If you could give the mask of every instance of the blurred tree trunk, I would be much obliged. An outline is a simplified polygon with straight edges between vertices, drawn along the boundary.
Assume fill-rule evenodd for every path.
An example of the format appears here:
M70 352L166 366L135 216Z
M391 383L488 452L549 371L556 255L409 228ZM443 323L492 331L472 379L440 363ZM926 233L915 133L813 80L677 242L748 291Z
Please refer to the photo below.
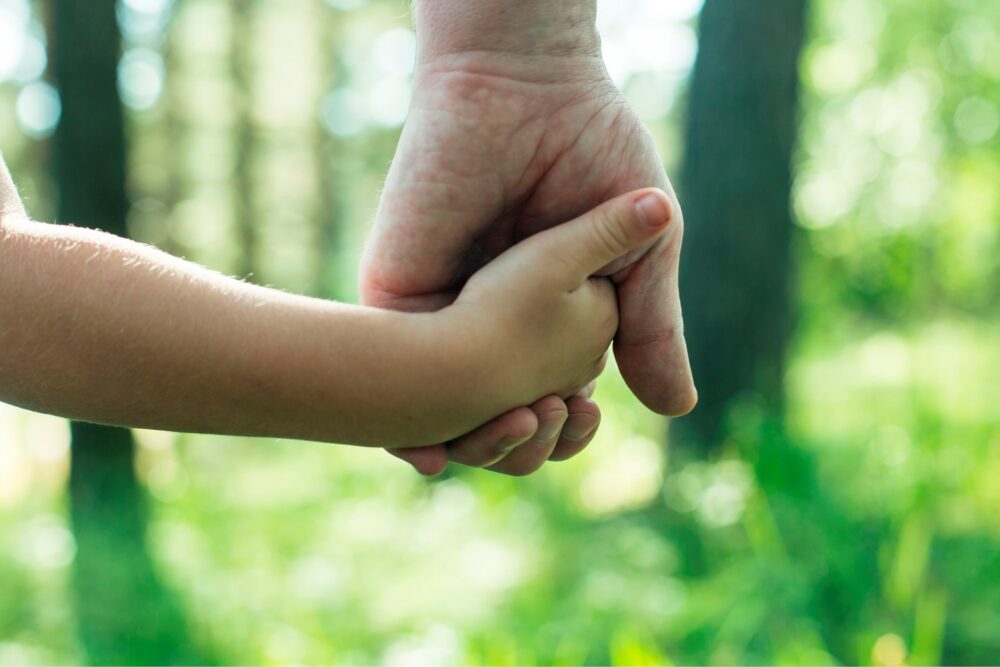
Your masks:
M682 294L685 306L686 333L701 400L695 413L673 424L678 443L710 451L722 443L726 413L736 399L750 395L772 418L781 421L786 348L790 332L790 303L792 218L790 213L791 159L797 131L798 65L805 29L806 0L775 0L766 3L741 0L706 0L701 18L699 51L691 87L686 136L686 154L679 188L686 219L685 255L682 271Z
M167 172L166 188L163 194L163 201L168 212L173 212L183 200L186 192L184 177L185 120L183 116L183 92L179 84L181 73L181 59L178 55L182 45L177 32L173 27L185 4L185 0L174 0L163 46L164 67L166 74L160 103L163 110L163 131L168 149L162 160ZM184 256L183 249L177 239L168 218L165 222L167 226L165 237L162 244L157 244L161 249L175 255Z
M341 163L336 159L342 147L339 142L334 141L323 122L321 114L316 114L313 126L315 158L318 171L318 189L316 219L319 225L318 236L319 252L315 282L318 296L325 298L346 299L340 287L340 278L343 221L346 212L342 200L343 194L348 188ZM324 45L323 70L320 75L325 93L335 88L343 79L343 64L340 50L343 43L340 33L341 22L329 15L335 10L328 3L317 1L324 18L318 27Z
M230 5L232 20L229 55L236 114L234 137L236 153L234 200L235 222L240 244L240 259L236 270L239 277L255 282L256 262L258 250L258 237L256 223L254 176L253 172L256 149L256 139L253 118L254 98L254 68L252 63L255 3L248 0L231 0Z
M72 468L69 491L71 516L78 548L73 581L81 640L92 664L170 664L191 659L183 621L175 603L161 585L145 547L146 524L145 497L137 481L133 465L134 442L130 431L74 422L72 426ZM126 193L126 148L123 112L117 89L117 67L121 48L114 0L60 0L51 6L51 62L62 100L62 116L54 140L54 174L59 195L58 218L61 222L96 228L124 236L129 205Z

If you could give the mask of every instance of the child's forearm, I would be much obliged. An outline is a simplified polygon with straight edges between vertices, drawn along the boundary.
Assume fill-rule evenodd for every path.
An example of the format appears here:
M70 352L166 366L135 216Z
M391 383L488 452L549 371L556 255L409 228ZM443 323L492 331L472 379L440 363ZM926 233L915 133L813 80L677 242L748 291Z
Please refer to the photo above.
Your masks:
M463 339L445 314L413 315L350 306L290 295L229 279L144 246L94 231L17 220L0 223L0 400L32 409L86 421L176 431L280 437L383 446L414 446L443 441L476 427L504 408L484 408L475 373L452 342Z

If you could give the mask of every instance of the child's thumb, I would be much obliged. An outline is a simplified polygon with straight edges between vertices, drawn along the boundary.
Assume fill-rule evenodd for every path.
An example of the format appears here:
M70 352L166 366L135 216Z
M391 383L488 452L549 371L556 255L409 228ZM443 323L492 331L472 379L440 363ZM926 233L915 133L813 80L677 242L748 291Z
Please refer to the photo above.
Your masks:
M558 226L545 232L548 252L561 254L565 261L561 263L570 270L571 287L581 283L604 267L643 245L660 234L672 220L672 208L667 194L659 189L647 189L630 193L611 200L575 220Z

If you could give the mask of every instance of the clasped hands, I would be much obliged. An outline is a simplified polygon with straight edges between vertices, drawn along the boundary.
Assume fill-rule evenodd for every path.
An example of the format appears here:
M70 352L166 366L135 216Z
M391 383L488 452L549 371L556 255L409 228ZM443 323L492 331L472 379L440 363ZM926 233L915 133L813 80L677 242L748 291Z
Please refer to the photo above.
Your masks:
M537 390L537 401L511 410L462 437L435 446L389 451L428 475L438 474L450 461L513 475L531 474L549 460L565 460L581 452L595 435L601 412L590 396L612 336L617 364L630 388L647 407L666 416L686 414L697 400L687 356L677 284L684 219L648 132L598 61L591 58L508 68L491 56L469 55L419 65L411 107L362 263L361 295L367 305L410 312L460 308L484 295L494 300L474 305L484 310L509 309L504 335L517 335L540 366L531 378L482 378L484 393L492 382L522 382L526 391Z

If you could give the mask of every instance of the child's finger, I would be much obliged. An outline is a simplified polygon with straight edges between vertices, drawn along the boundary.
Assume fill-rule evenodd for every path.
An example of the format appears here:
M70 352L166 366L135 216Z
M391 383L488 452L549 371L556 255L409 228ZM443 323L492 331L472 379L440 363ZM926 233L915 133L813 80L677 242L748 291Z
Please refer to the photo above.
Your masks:
M612 200L573 221L563 224L539 234L536 241L547 257L562 257L565 261L558 263L549 261L549 264L567 269L564 275L566 289L572 289L607 265L658 236L672 220L672 209L666 193L656 188L630 193Z

